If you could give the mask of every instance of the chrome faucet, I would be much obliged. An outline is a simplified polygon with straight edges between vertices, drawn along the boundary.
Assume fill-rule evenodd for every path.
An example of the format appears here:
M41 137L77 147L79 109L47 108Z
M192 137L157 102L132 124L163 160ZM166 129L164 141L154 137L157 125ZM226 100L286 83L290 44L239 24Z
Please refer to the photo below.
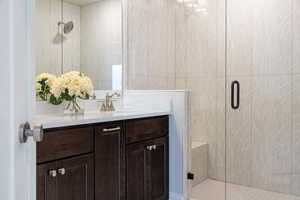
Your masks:
M115 92L113 94L109 95L109 93L106 94L105 99L101 107L101 111L107 112L114 111L115 111L115 108L113 104L113 97L118 97L122 96L119 94L121 93Z

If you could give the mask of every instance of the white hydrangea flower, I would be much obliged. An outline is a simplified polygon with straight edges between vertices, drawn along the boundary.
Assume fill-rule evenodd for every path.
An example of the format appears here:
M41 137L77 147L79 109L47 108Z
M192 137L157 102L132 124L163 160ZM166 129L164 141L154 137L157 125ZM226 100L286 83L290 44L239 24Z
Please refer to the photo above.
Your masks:
M53 85L51 91L56 98L58 98L63 93L67 90L69 95L72 97L76 97L85 98L90 96L94 94L93 93L94 88L91 79L83 74L83 73L75 71L72 71L65 74L64 74L59 78L56 81Z
M66 80L64 78L60 77L58 77L53 83L52 87L51 88L51 92L54 96L54 97L58 98L63 94L61 93L65 92L66 86Z
M57 76L47 73L43 73L39 75L36 77L36 83L40 84L39 83L40 81L45 80L46 80L46 84L50 86L50 87L52 86L54 81L55 81L56 77ZM36 85L38 89L40 86Z

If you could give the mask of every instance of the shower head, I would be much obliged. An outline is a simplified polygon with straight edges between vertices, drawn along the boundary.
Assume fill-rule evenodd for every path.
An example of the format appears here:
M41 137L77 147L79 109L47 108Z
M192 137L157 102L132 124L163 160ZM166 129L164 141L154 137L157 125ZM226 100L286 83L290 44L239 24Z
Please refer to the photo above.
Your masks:
M64 33L66 34L70 33L73 29L74 27L74 23L71 21L65 24L64 25Z
M59 27L61 25L63 25L63 30L64 34L68 34L69 33L73 30L74 26L74 25L73 21L70 21L66 23L62 22L60 22L58 23Z

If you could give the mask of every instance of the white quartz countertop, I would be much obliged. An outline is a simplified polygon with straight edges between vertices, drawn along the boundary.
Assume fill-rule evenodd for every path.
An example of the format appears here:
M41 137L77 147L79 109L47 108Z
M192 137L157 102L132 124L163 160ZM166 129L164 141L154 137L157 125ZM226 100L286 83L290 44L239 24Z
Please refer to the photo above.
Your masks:
M77 115L55 114L49 114L35 115L34 118L34 124L39 125L43 125L44 130L45 129L56 128L63 127L97 123L115 121L133 119L149 117L161 116L166 115L170 115L171 113L167 111L126 111L106 112L102 112L96 111L98 112L88 112L82 115Z

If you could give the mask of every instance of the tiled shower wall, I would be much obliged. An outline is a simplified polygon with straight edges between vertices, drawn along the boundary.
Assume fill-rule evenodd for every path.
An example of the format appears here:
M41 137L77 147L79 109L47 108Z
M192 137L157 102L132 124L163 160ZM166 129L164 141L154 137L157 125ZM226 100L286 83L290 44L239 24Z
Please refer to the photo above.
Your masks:
M241 1L235 0L228 0L228 46L227 50L228 56L228 83L234 80L239 80L242 88L241 99L241 108L236 111L228 108L227 135L227 164L228 180L232 182L285 193L300 195L300 161L299 157L300 147L299 117L300 106L299 95L300 43L300 0L288 0L284 1L276 0L245 0Z
M227 180L234 183L280 192L300 195L300 116L300 0L295 0L227 0L228 15L227 32L227 86L229 91L231 82L238 79L241 84L241 108L233 111L230 107L229 94L227 98L227 123L225 124L225 0L213 0L207 1L207 14L194 15L189 13L173 0L128 0L128 40L129 46L128 89L190 89L192 93L192 136L194 141L207 142L209 146L209 162L208 171L210 179L225 180L225 140L226 138ZM225 137L225 126L228 131Z
M60 0L36 0L36 15L38 16L36 22L36 27L38 27L37 34L35 35L36 53L36 73L38 74L47 72L52 73L57 75L61 74L63 68L63 72L68 72L72 70L80 71L80 7L73 4L67 3ZM73 21L75 27L71 34L68 35L64 40L64 48L62 48L62 43L58 23L59 22L64 21ZM62 5L64 12L64 16L62 16Z
M220 0L213 0L207 1L207 14L203 13L195 14L186 10L174 0L128 0L128 53L127 88L132 89L186 89L191 90L192 118L192 140L195 141L209 144L209 165L208 172L210 177L220 180L224 180L225 170L225 100L225 80L224 76L225 72L224 64L225 60L224 45L225 38L224 29L224 13L224 1Z
M128 25L128 66L127 75L128 73L127 87L130 89L175 89L175 36L174 32L175 28L175 14L174 10L175 2L171 0L127 0Z

